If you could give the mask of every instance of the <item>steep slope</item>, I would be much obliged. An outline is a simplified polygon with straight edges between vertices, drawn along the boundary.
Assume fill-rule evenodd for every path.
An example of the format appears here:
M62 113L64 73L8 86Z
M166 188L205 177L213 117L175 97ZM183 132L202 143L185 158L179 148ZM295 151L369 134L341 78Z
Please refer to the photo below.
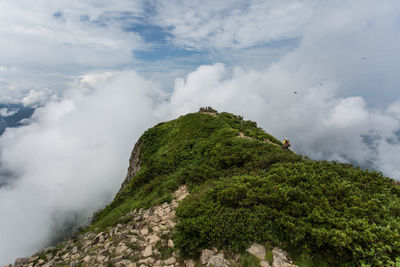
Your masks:
M332 266L347 265L395 266L396 262L400 263L400 186L392 179L384 177L379 173L359 169L347 164L312 161L283 148L279 141L259 128L256 123L228 113L218 113L211 109L204 109L199 113L189 114L169 122L161 123L146 131L137 143L132 153L128 174L113 202L93 216L92 223L75 239L80 240L74 254L69 253L73 246L61 252L68 244L62 244L52 252L52 259L57 255L57 259L72 256L79 252L76 263L92 264L96 261L91 257L89 246L82 247L88 235L94 237L100 233L107 233L106 240L118 247L126 238L115 239L110 232L115 230L123 235L132 235L136 226L142 242L150 242L146 236L140 236L144 226L137 221L144 222L160 207L176 209L176 217L168 217L171 222L163 221L170 227L167 238L172 240L164 244L158 243L158 253L165 254L160 260L169 260L169 256L174 255L173 264L177 267L190 257L196 258L204 248L213 248L235 258L232 253L243 253L254 241L270 249L278 246L288 251L299 265ZM139 262L148 244L138 242L130 248L121 249L130 260ZM186 187L190 194L178 204L174 192ZM31 263L45 263L45 252ZM110 256L105 263L117 263L115 254ZM90 248L100 247L99 242L89 238L92 242ZM249 259L250 265L260 264L260 260ZM156 263L140 262L151 266Z

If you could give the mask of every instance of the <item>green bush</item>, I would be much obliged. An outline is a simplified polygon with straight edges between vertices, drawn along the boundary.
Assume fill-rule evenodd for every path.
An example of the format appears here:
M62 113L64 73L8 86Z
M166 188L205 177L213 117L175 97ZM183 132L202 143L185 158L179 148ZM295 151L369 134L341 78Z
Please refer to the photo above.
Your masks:
M147 208L165 201L171 201L171 193L182 184L188 185L191 194L177 210L178 222L174 238L178 248L185 254L196 254L200 249L214 246L242 251L252 242L276 245L288 250L293 256L316 262L326 262L330 265L350 264L379 266L400 264L400 224L400 186L379 173L366 171L344 164L311 161L290 151L282 149L280 141L258 128L256 122L244 121L242 117L227 113L221 113L214 116L195 112L169 122L161 123L146 131L139 140L142 144L140 153L141 169L106 208L96 213L87 231L101 231L126 219L124 215L136 208ZM240 132L253 139L237 138Z
M400 209L399 186L393 184L393 180L383 177L380 173L366 171L341 164L324 162L303 161L295 163L279 163L272 166L269 171L261 176L252 176L248 175L223 178L215 181L204 189L200 188L189 196L177 210L179 221L175 238L176 243L185 254L195 254L202 248L214 246L242 251L252 242L269 243L282 246L294 255L305 255L325 258L329 262L333 264L349 262L379 266L386 265L394 265L400 253Z

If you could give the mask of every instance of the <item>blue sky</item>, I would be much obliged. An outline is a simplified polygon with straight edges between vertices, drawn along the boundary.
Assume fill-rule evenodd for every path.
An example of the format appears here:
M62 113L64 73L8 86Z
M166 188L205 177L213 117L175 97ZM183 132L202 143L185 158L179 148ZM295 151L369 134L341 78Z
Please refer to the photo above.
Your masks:
M253 121L277 138L289 137L293 150L315 159L334 160L372 167L395 179L400 179L400 74L400 1L394 0L377 2L370 0L337 1L305 0L292 1L238 0L229 1L215 0L192 1L172 0L161 1L127 0L112 1L42 0L38 1L22 0L18 1L0 1L0 112L2 117L11 116L19 106L36 109L32 117L24 121L21 127L7 129L0 137L0 184L8 183L0 188L0 213L5 220L0 220L0 264L10 262L17 257L27 256L47 245L71 213L80 215L76 225L84 224L93 211L103 207L113 198L125 176L130 152L135 142L146 129L161 121L172 119L205 106L242 115Z

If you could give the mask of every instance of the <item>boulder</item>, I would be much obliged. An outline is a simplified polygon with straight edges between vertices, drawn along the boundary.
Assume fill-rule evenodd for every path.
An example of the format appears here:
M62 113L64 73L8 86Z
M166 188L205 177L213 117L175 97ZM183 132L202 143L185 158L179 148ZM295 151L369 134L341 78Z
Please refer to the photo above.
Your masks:
M56 264L54 260L50 260L50 261L43 265L41 266L44 267L52 267L56 265Z
M184 261L185 267L195 267L195 262L191 259L187 260Z
M176 259L173 257L171 257L166 260L164 260L164 264L169 265L176 263Z
M260 260L265 260L266 250L264 246L257 243L253 243L246 251L251 254L253 255Z
M148 257L152 255L152 247L150 244L149 247L148 245L142 253L143 258L144 257Z
M117 247L115 251L117 254L122 254L127 251L128 247L124 244L126 243L120 243Z
M129 260L123 259L125 260L122 260L118 262L117 262L113 265L116 267L136 267L136 263L133 263Z
M148 228L143 228L140 232L141 235L144 236L148 235Z
M203 251L202 249L200 260L203 265L206 265L209 261L211 257L215 255L214 251L208 249L204 249Z
M29 258L29 262L33 262L39 259L39 256L34 256L36 257L31 257Z
M106 258L106 256L102 255L98 255L96 259L98 262L104 262L104 261Z
M17 266L21 266L25 264L28 264L29 262L29 258L17 258L15 261L14 265Z
M88 255L83 258L83 262L88 263L91 261L92 257Z
M123 260L125 258L122 256L118 256L116 257L111 259L110 261L113 265L114 264L118 262Z
M271 266L268 261L260 261L260 267L271 267Z
M297 265L293 265L291 260L289 260L289 258L288 253L277 247L275 247L272 252L273 254L273 260L272 267L294 267Z
M170 238L168 241L168 247L173 248L174 247L174 243Z
M149 239L149 243L153 245L153 244L157 243L160 239L161 238L154 234L150 236Z
M143 264L141 263L149 265L153 265L155 261L155 259L151 257L147 257L149 258L142 259L137 263L141 264Z
M102 232L98 234L94 239L94 243L104 243L105 240L104 233Z
M209 260L207 266L210 267L210 266L215 267L229 267L229 262L219 255L215 256L212 256Z

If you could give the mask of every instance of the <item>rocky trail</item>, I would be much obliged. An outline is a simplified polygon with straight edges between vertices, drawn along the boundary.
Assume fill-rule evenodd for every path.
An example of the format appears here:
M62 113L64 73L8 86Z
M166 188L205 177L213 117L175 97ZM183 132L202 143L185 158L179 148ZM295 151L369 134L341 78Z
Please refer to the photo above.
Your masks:
M46 248L30 257L17 259L14 264L5 265L5 267L14 267L21 266L28 267L39 266L43 267L62 266L91 266L142 267L155 266L174 267L183 266L188 267L207 266L220 267L239 266L240 255L236 255L215 249L206 249L201 252L200 259L182 259L179 254L179 250L175 249L172 237L173 230L176 224L175 211L181 201L189 194L186 186L181 186L173 195L172 203L165 203L146 210L135 210L123 216L129 222L117 225L97 234L90 232L75 237L54 247ZM266 259L266 250L264 246L255 243L246 251L259 259L261 267L289 267L293 266L287 253L277 248L272 249L273 258L271 262Z
M241 131L237 137L251 140L256 140L256 139L252 137L246 136L245 136ZM263 142L264 142L280 147L282 147L274 143L267 139L263 139L262 143Z

